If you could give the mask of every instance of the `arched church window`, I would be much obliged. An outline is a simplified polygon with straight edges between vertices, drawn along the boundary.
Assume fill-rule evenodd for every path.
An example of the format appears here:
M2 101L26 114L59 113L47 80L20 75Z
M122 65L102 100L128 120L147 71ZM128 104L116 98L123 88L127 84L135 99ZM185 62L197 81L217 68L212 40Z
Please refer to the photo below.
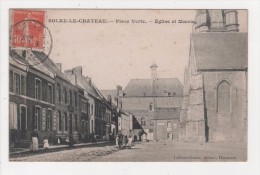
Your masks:
M221 81L217 88L217 112L221 113L230 112L231 106L231 96L230 87L230 83L226 81L222 81L222 83Z

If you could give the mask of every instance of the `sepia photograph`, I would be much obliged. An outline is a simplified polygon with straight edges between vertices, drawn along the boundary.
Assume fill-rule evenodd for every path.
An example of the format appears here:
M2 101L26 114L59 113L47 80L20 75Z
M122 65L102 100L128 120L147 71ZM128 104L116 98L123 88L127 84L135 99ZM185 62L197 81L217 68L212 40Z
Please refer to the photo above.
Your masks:
M9 145L9 162L248 162L248 17L248 9L66 9L10 8L9 13L9 51L9 75L9 123Z

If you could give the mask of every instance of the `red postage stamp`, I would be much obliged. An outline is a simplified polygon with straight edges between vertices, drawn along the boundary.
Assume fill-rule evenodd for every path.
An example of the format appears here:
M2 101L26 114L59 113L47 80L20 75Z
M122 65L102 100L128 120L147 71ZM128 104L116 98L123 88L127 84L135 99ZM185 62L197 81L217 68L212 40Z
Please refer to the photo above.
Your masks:
M12 35L12 39L11 44L13 48L24 48L39 49L43 49L44 47L44 29L45 11L33 10L13 10L13 19Z

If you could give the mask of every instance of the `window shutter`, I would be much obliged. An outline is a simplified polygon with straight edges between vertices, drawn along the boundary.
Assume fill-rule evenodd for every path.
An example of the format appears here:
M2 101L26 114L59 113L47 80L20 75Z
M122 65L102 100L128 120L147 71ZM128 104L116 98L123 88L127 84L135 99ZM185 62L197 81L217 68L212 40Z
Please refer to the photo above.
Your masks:
M32 130L35 129L35 106L33 106L32 111Z
M46 110L47 112L46 108L42 108L41 112L42 120L41 124L42 130L46 130Z
M54 131L58 130L56 129L57 127L57 115L58 111L53 111L53 115L52 126L52 130Z
M9 91L12 92L13 92L13 72L11 69L9 72Z
M21 94L24 95L25 95L26 82L24 81L26 81L25 76L21 75Z
M18 121L17 110L17 105L14 103L10 103L9 106L9 125L10 129L18 129L18 123L17 119Z

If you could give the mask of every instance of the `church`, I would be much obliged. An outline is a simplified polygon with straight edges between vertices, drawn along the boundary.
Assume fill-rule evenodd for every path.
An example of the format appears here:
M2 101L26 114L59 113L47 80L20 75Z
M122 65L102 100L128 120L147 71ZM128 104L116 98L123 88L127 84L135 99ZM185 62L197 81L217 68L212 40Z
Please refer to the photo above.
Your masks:
M247 90L248 48L248 37L247 33L239 32L238 15L237 10L197 10L192 32L190 38L190 42L189 59L187 67L185 71L184 80L183 98L180 113L180 117L179 140L189 142L243 142L247 142Z

